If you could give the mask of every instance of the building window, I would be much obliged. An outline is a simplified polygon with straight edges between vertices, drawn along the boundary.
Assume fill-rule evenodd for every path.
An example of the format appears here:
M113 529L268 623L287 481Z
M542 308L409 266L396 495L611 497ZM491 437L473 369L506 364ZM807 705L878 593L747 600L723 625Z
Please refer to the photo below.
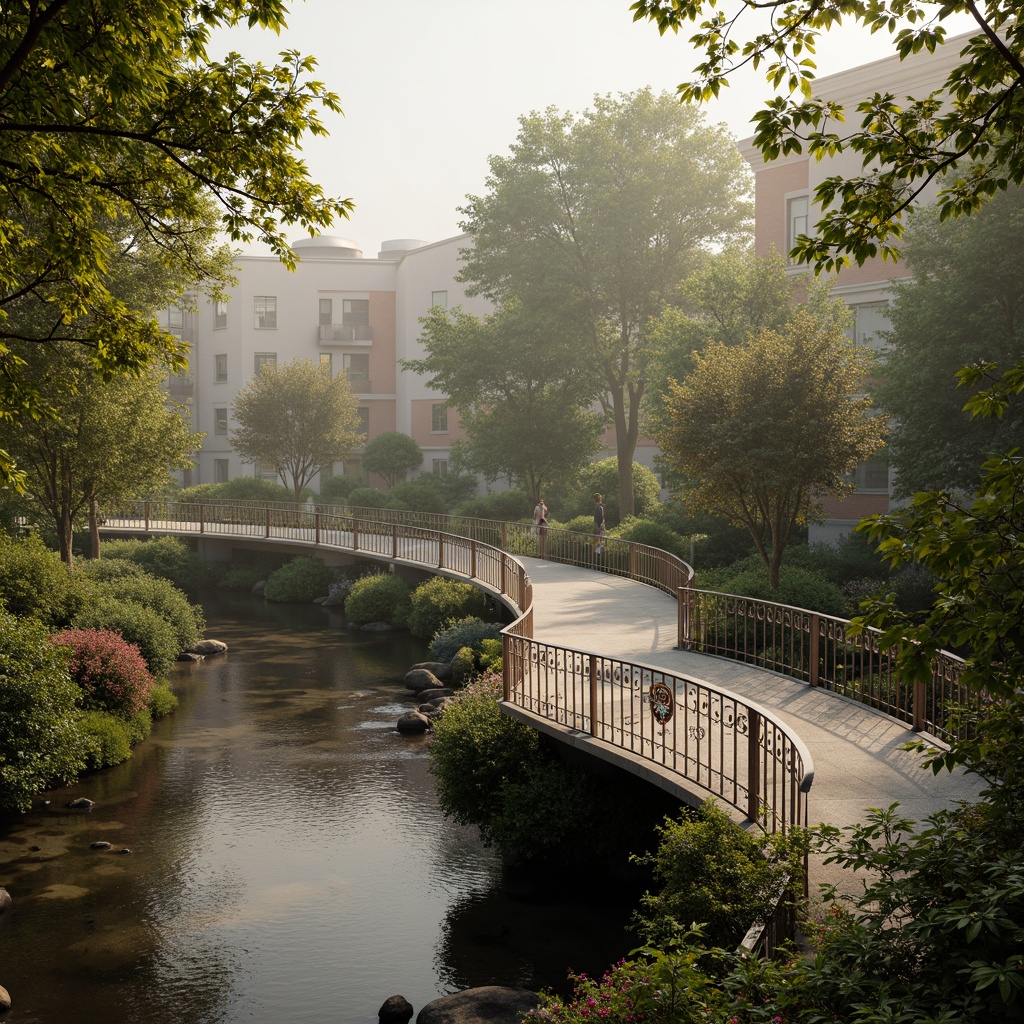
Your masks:
M321 485L327 480L332 478L334 475L334 464L332 463L321 465L319 470L319 474Z
M369 299L343 299L343 324L351 326L369 326Z
M432 459L432 471L435 476L444 477L448 474L448 459Z
M448 304L448 296L446 290L432 291L431 306L447 308Z
M277 468L272 462L262 461L255 462L255 476L259 479L277 481L278 477Z
M319 298L319 324L323 326L333 325L332 300L329 298Z
M276 367L277 363L277 352L258 352L254 354L254 374L260 374L265 367Z
M433 433L448 433L448 407L443 403L434 403L432 406L432 424L431 429Z
M333 362L332 353L328 352L320 352L319 360L321 367L326 369L328 375L333 375Z
M788 233L787 238L787 253L795 247L798 237L808 233L809 200L807 196L788 199L787 206Z
M183 324L183 311L181 307L177 305L168 307L167 321L168 319L168 329L172 331L181 331Z
M228 409L225 407L218 407L214 409L214 433L217 435L226 435L228 431Z
M370 411L368 407L360 406L357 411L359 419L358 432L362 434L368 438L370 422Z
M214 329L224 329L227 325L227 300L216 300L214 304Z
M276 296L254 296L254 314L255 320L254 325L256 329L277 329L277 317Z
M853 340L858 345L875 349L880 348L884 342L884 335L891 327L888 304L874 304L852 307L855 318L853 330Z
M226 483L229 479L229 459L214 459L214 483Z
M889 485L889 469L887 457L877 456L858 464L855 472L856 490L861 491L887 492Z
M366 393L370 390L369 385L369 353L343 353L343 369L354 391L358 393Z
M215 354L215 382L226 382L228 378L227 365L227 354Z

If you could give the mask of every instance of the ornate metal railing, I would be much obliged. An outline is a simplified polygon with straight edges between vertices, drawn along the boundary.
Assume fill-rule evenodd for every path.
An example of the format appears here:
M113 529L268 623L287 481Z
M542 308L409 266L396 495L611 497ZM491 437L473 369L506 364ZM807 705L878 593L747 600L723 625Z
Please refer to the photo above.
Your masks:
M877 629L854 630L849 620L812 611L746 597L684 587L679 593L679 646L694 651L731 658L759 666L855 700L948 742L956 735L950 723L950 707L973 705L981 699L959 683L963 660L945 651L933 660L931 683L904 682L897 670L897 651L879 649Z
M470 535L450 533L426 526L364 517L364 512L336 513L298 507L231 503L139 502L108 518L106 528L284 540L401 560L452 572L483 583L506 599L520 615L505 631L505 698L530 713L591 736L675 774L717 796L771 832L807 822L806 796L814 776L809 753L799 740L765 709L695 679L594 653L548 644L534 638L532 586L523 566L510 553L471 534L498 532L505 545L549 551L555 544L554 531L536 535L529 525L462 519L457 522ZM677 593L677 580L691 578L690 566L656 549L624 542L612 570L648 583L657 576L663 589ZM561 560L595 558L586 536L566 533Z

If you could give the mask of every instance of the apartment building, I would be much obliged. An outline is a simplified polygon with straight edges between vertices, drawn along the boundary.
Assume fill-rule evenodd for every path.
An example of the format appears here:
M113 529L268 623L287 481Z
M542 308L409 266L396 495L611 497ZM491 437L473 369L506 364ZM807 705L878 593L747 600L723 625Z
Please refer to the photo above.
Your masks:
M292 245L299 262L293 273L272 256L242 256L237 260L237 283L222 302L200 294L191 297L192 310L169 309L166 325L188 342L191 351L188 375L170 378L170 398L189 407L193 428L206 434L195 464L183 483L218 483L247 474L276 479L274 467L245 464L231 446L234 397L263 366L303 359L318 361L336 374L345 374L359 402L359 411L368 439L395 429L413 437L424 452L422 470L446 473L452 443L461 436L457 414L444 406L444 396L432 391L421 376L402 370L400 360L424 357L419 320L433 305L460 306L480 316L491 308L485 300L468 297L456 279L460 252L469 242L464 234L432 244L410 238L384 241L376 258L365 258L357 242L331 235L301 240ZM362 474L357 452L349 463L332 467L334 473Z
M851 152L818 161L804 154L787 156L765 163L751 138L740 141L740 151L751 165L755 176L755 248L758 255L791 251L798 235L809 233L822 213L814 202L815 187L833 174L855 176L863 173L860 156ZM898 101L909 96L921 98L940 88L958 61L964 36L952 39L934 53L921 52L901 61L895 55L837 74L816 80L814 96L844 104L848 131L859 126L856 104L875 93L891 92ZM879 348L879 334L887 329L892 282L910 275L905 264L885 262L879 257L839 272L833 294L844 301L854 314L853 337L858 344ZM850 533L863 516L888 511L892 480L885 453L856 467L855 492L845 498L825 501L826 522L811 526L810 541L830 542ZM807 268L793 265L792 274L804 274Z

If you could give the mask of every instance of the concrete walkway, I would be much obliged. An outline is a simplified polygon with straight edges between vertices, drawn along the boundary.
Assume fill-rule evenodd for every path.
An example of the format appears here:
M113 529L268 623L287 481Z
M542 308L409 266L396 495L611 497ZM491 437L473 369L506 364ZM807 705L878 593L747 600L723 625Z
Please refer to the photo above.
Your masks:
M866 820L866 809L900 803L899 813L919 821L933 812L976 797L981 784L975 777L943 772L937 776L922 767L920 756L900 749L903 744L918 737L908 726L851 700L759 668L726 659L677 650L676 603L673 597L645 585L590 570L522 557L534 587L534 632L537 639L666 669L732 691L771 710L802 739L812 754L815 775L809 798L809 821L842 826ZM811 887L826 882L849 885L850 878L833 868L811 863Z

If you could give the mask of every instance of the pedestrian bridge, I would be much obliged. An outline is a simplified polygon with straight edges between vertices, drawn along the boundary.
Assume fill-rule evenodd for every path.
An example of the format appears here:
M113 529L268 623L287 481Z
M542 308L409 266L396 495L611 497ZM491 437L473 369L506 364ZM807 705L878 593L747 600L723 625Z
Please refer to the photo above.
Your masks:
M977 794L976 782L960 774L932 775L904 745L923 733L940 742L949 737L944 705L968 699L957 683L960 662L952 655L938 660L932 685L904 686L870 635L849 635L844 620L771 603L695 590L687 563L655 548L611 539L604 554L596 556L589 537L550 529L539 537L529 525L384 510L229 504L140 502L105 520L105 533L174 534L210 544L281 546L339 556L358 556L470 580L502 601L516 617L504 635L504 696L506 710L563 741L624 767L693 803L712 795L741 819L770 831L821 821L840 826L863 820L865 809L900 802L903 814L917 819ZM811 882L836 881L825 865L811 863Z

